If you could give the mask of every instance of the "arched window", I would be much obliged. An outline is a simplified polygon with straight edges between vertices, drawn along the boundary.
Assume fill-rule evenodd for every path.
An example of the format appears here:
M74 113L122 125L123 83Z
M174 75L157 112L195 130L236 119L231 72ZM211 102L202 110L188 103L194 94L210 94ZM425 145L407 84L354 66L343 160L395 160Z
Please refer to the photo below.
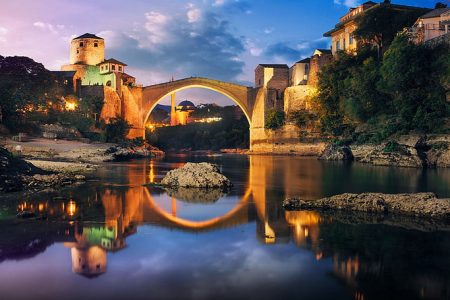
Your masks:
M107 86L111 86L112 84L111 80L108 80L106 83Z

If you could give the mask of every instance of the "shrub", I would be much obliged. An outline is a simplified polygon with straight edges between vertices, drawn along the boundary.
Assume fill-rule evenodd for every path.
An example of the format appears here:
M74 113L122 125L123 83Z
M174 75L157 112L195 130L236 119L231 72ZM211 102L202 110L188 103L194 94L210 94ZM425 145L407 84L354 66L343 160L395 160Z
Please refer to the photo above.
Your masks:
M397 142L393 141L389 141L385 146L383 150L383 152L388 153L399 152L400 148L400 146Z
M274 109L273 109L268 112L268 114L266 118L265 127L266 129L275 130L280 128L284 125L285 121L285 115L284 111L278 111Z
M125 140L131 126L126 120L119 118L113 118L115 119L111 119L109 123L105 125L105 129L106 141L109 142L121 142Z

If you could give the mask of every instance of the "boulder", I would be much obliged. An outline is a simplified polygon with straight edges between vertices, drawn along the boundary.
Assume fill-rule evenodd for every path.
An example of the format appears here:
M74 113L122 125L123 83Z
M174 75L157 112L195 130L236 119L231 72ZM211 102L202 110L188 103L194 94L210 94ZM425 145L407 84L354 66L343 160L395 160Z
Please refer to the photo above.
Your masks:
M416 148L406 145L400 144L394 141L392 141L378 146L364 147L359 147L359 150L354 149L353 153L355 153L355 160L364 163L369 163L373 165L386 166L408 167L423 168L424 166L424 162L420 152Z
M209 163L187 163L181 168L169 171L161 182L163 185L171 187L208 188L227 188L231 186L231 181L222 174L217 166Z
M365 193L361 194L351 194L347 193L317 200L308 201L297 198L292 198L288 199L283 202L283 207L288 210L326 210L349 211L364 212L368 213L397 214L419 217L429 217L450 220L450 199L438 199L434 193L400 194Z
M350 161L354 159L352 151L349 146L341 146L334 144L329 144L325 149L319 157L320 160L324 160L343 161Z
M205 203L203 204L214 203L216 202L227 194L222 189L200 188L192 188L178 187L174 188L170 187L165 189L168 195L182 201L190 203Z

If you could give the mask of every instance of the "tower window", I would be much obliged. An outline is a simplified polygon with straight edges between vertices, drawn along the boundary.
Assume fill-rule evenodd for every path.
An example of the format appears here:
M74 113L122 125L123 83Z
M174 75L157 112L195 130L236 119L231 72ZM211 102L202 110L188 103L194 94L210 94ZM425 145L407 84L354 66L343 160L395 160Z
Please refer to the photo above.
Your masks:
M82 43L81 41L79 44L80 47L83 47L84 45L83 41Z
M94 47L98 47L98 43L94 43Z
M79 50L77 50L77 54L79 54Z

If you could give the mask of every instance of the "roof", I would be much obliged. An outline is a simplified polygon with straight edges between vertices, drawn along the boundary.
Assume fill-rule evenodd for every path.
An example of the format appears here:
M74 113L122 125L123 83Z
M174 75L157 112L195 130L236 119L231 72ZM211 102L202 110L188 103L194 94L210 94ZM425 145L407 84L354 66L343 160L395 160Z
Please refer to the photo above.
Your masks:
M448 7L446 8L441 8L435 9L431 11L420 17L420 19L425 19L430 18L439 17L443 14L449 11L450 11L450 8Z
M127 78L131 78L135 79L135 77L130 75L126 73L122 73L122 77Z
M331 54L332 53L331 49L317 49L314 51L318 51L321 52L325 54L328 54L326 53Z
M183 101L178 104L178 106L189 107L195 107L195 106L191 101L185 100Z
M287 69L289 68L287 64L260 64L258 65L266 68L287 68Z
M307 58L306 58L296 62L296 64L299 63L309 63L311 59L309 57Z
M53 71L51 72L57 76L66 78L67 77L73 77L75 75L76 71Z
M331 33L332 34L343 29L347 23L348 23L363 15L368 12L380 7L389 7L393 9L397 9L412 10L417 10L415 11L423 10L424 12L428 10L428 11L432 10L429 8L419 7L404 5L385 3L376 3L376 4L362 11L362 12L351 17L342 22L337 23L334 28L323 34L324 37L331 37ZM363 4L371 4L374 2L370 1Z
M73 40L80 39L90 38L93 39L99 39L103 40L103 38L102 38L90 33L86 33L84 34L73 39Z
M115 59L111 58L111 59L104 60L104 61L96 65L99 65L107 63L119 64L120 65L127 66L127 64L121 62Z

